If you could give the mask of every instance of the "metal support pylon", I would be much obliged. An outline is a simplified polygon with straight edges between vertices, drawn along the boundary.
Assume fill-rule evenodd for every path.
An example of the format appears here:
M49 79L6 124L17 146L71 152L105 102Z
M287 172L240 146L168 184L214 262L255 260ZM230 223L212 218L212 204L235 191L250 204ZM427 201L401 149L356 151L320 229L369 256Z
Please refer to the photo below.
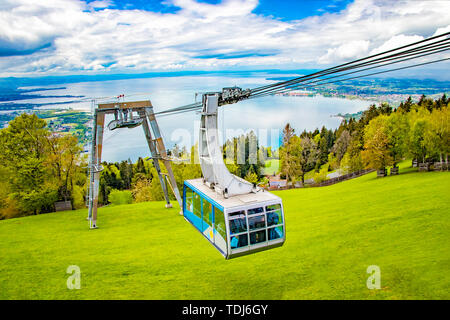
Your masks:
M90 228L93 229L97 228L97 211L98 203L99 185L101 166L101 160L103 137L105 114L106 113L94 111L94 122L92 136L92 146L90 160L90 174L89 197L89 206L88 217L90 224Z
M142 124L145 136L150 150L151 156L153 160L153 164L157 172L158 176L163 192L166 203L166 208L171 208L172 206L170 202L168 191L164 180L159 163L160 155L157 150L156 142L152 139L152 135L148 123L146 110L139 110L138 112L140 116L144 119Z
M145 108L145 111L154 135L156 147L158 151L160 158L166 167L168 178L176 199L182 211L182 201L173 172L171 164L171 160L168 158L166 150L162 136L155 116L152 107L147 107L149 108Z
M166 208L171 208L172 204L170 202L168 190L165 179L166 177L178 203L182 209L182 201L173 172L170 159L168 158L164 143L150 101L136 101L134 102L126 102L102 104L94 111L91 152L90 156L89 171L90 175L89 180L89 184L88 201L89 205L88 218L91 230L97 228L97 215L99 188L100 173L102 169L101 164L101 160L103 141L103 134L106 114L113 114L119 110L136 111L143 120L142 125L144 132L150 151L151 156L155 168L163 191L166 204ZM161 172L159 161L161 159L167 170L167 174Z

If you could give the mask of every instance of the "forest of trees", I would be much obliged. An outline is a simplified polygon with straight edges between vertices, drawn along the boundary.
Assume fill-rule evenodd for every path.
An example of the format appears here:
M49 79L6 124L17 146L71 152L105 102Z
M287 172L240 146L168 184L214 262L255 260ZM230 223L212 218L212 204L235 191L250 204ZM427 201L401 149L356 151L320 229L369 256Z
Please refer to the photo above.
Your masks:
M55 201L72 200L74 207L82 207L84 203L83 196L86 180L86 162L81 153L82 149L76 137L71 135L61 135L51 132L47 127L46 122L35 115L22 114L9 122L8 127L0 130L0 218L5 218L49 212L54 210Z
M300 135L296 135L294 130L288 123L283 129L283 145L280 149L281 175L291 182L304 181L305 174L314 169L319 182L326 177L326 172L340 168L342 174L354 172L367 168L377 169L383 169L388 166L397 166L398 162L406 158L416 159L420 162L435 161L448 163L448 155L450 151L450 120L449 107L450 99L443 95L440 99L434 100L422 96L416 104L410 98L395 109L387 103L383 103L378 106L372 105L364 112L359 120L350 119L349 121L344 120L337 130L329 130L324 127L319 131L318 129L312 132L303 131Z
M280 157L281 176L291 182L304 182L307 172L314 172L314 181L319 182L325 180L328 172L339 168L343 174L367 168L380 169L390 166L396 166L403 158L416 159L420 162L437 161L448 164L448 155L450 151L450 118L449 109L450 99L444 95L440 99L432 100L423 96L416 104L409 98L395 109L385 103L370 106L358 120L343 120L338 129L332 130L323 127L312 132L304 131L297 135L289 123L284 127L282 146L277 150L260 146L256 134L252 132L228 140L223 147L224 158L229 171L255 184L268 184L263 171L266 159ZM87 158L75 137L51 132L44 121L35 115L21 114L0 131L0 219L55 211L54 203L58 201L71 201L73 208L85 207L87 182ZM140 157L134 164L130 160L117 163L104 163L100 178L99 205L159 200L163 200L163 195L152 159ZM175 161L172 166L180 191L184 180L201 177L197 146L193 146L190 151L176 147L169 153L187 161Z

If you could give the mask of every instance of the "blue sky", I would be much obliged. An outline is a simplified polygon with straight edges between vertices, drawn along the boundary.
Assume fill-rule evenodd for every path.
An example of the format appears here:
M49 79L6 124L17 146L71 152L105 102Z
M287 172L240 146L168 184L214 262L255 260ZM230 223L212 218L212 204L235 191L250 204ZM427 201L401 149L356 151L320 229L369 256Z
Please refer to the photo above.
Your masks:
M338 12L345 8L352 0L334 0L336 1L327 0L260 0L258 5L253 11L253 13L268 16L272 16L284 20L298 20L306 17L328 13ZM180 10L180 8L167 1L151 0L136 0L132 1L116 1L110 6L122 10L133 9L144 10L163 13L175 13ZM222 1L218 0L202 0L197 2L212 4L216 5ZM97 1L95 0L87 0L88 4ZM96 9L101 10L102 8Z
M90 74L182 71L199 70L237 70L321 68L417 41L433 35L450 31L450 1L382 0L221 0L178 0L150 1L138 0L130 1L108 0L85 1L79 0L1 0L0 5L0 76L26 76L63 74Z
M253 12L257 14L262 14L268 16L272 15L283 20L297 20L312 16L321 15L325 13L334 13L342 10L353 1L347 0L338 0L334 1L322 0L305 0L301 1L291 0L282 1L262 0L257 8Z

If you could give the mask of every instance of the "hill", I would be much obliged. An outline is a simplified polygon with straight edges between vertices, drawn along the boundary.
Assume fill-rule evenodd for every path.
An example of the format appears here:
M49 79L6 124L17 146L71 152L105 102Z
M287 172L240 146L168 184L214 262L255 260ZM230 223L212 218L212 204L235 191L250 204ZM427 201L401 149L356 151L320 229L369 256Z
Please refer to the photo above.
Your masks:
M328 187L300 189L276 192L283 198L286 219L287 239L284 247L227 261L177 213L178 209L165 209L162 202L152 202L101 208L99 212L99 230L88 230L86 209L0 221L0 299L340 299L450 299L450 278L447 273L450 262L450 203L448 193L450 187L449 172L418 173L406 168L407 173L396 176L377 179L375 173ZM369 265L378 265L381 270L381 290L369 290L366 286L367 275L366 270ZM81 269L81 290L69 290L66 286L68 265L78 265Z

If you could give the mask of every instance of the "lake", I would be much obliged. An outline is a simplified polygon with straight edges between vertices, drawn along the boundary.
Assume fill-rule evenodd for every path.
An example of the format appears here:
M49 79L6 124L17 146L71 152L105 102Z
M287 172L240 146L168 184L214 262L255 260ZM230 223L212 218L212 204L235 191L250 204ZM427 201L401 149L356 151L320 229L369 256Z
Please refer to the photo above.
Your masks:
M220 130L225 129L225 136L229 137L252 129L257 133L261 144L267 146L278 147L281 135L281 130L288 121L295 129L297 133L322 127L335 128L339 126L342 119L330 116L339 113L353 113L367 108L373 101L355 100L319 96L309 97L269 96L257 99L244 101L221 108L219 115ZM234 75L214 75L162 77L62 84L51 87L65 86L67 89L43 91L41 95L82 95L88 97L78 102L65 105L58 105L57 108L66 107L87 111L91 109L91 98L97 97L98 102L118 101L113 98L121 94L126 94L126 101L150 99L156 112L194 102L196 93L217 91L224 87L236 85L245 89L273 83L273 81L266 80L271 74L256 74L252 76L240 76ZM138 127L133 129L122 129L111 132L106 130L104 137L103 159L107 161L118 161L130 158L133 162L140 156L150 156L142 129ZM195 142L198 132L200 115L192 112L170 116L159 116L158 120L167 148L176 144L189 146ZM44 98L20 101L22 103L48 103L74 100L71 98ZM107 118L107 123L113 118Z

